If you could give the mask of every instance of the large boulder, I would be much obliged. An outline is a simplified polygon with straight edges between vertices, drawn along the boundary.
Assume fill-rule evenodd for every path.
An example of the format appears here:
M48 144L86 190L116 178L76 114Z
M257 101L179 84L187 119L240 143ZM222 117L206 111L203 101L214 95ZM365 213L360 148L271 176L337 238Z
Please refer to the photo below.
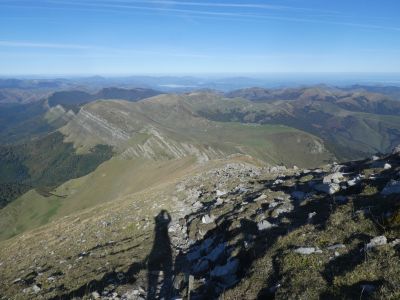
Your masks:
M322 192L327 194L332 195L339 191L340 191L340 185L336 183L321 183L323 184L318 184L314 186L314 189L317 191Z
M360 182L364 176L360 174L351 179L347 181L347 184L349 187L354 186Z
M209 224L214 222L215 218L213 215L207 215L209 214L205 215L202 218L202 223L205 224Z
M366 245L366 249L368 250L373 248L387 244L387 238L384 236L379 236L372 238L368 244Z
M272 228L273 227L277 225L272 224L266 220L264 220L262 221L257 223L258 230L260 231Z
M343 173L339 172L335 172L333 173L328 175L323 178L323 183L327 184L331 183L335 183L338 184L343 181L344 181L344 178Z

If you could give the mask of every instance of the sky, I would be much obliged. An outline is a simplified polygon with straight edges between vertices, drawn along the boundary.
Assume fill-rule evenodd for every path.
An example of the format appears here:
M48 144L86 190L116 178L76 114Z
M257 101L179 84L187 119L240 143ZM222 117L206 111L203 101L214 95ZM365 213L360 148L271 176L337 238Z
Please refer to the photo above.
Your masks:
M126 75L149 74L240 74L324 72L349 72L382 73L400 72L400 0L273 0L269 1L219 0L214 1L204 0L0 0L0 75L39 75L43 74L66 75Z

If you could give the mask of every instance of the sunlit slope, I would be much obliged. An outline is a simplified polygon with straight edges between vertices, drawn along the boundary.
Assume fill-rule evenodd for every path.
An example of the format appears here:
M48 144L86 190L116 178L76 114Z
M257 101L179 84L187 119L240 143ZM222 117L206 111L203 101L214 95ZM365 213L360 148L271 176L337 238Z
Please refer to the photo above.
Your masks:
M378 152L387 153L400 142L400 118L398 114L398 102L386 100L383 95L361 95L353 92L348 98L346 93L341 99L328 90L310 89L303 93L292 92L283 90L277 94L270 94L267 98L253 99L253 92L249 95L239 93L237 96L248 97L248 99L240 98L227 99L221 96L217 97L211 93L205 95L201 93L193 93L187 98L194 111L210 120L228 122L237 121L235 122L262 124L283 124L309 133L319 137L325 142L325 146L341 161L352 159L362 159Z
M115 154L112 159L103 163L93 172L85 176L68 181L51 191L30 191L0 211L0 220L1 226L0 239L5 239L70 214L150 188L164 184L174 178L192 174L192 169L201 164L213 165L216 160L223 159L233 155L243 155L249 158L253 163L274 165L281 164L304 167L316 166L333 159L332 155L326 150L322 141L308 133L282 125L264 125L210 121L194 113L188 95L180 96L163 95L135 103L123 101L99 101L85 105L74 119L61 129L65 142L72 142L78 153L85 153L97 145L104 144L112 146Z
M73 142L78 151L83 151L100 143L112 145L120 155L125 158L142 157L158 160L162 159L181 158L190 155L194 155L201 161L224 157L229 154L241 153L251 155L267 163L276 164L282 163L288 165L315 166L326 160L332 159L330 152L326 151L322 140L312 135L296 129L280 125L264 125L210 121L197 114L193 108L192 95L162 95L134 103L122 101L101 101L85 106L73 121L60 130L66 135L66 141ZM205 105L213 105L213 101L220 101L218 95L211 99L205 98Z

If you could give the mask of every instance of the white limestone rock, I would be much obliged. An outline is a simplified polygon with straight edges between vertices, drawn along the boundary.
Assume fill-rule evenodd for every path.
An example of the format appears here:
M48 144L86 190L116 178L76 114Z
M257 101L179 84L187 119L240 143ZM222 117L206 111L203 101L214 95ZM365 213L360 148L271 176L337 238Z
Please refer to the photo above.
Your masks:
M223 190L222 191L220 190L216 190L216 193L217 197L223 196L223 195L227 194L227 192Z
M317 191L322 192L327 194L332 195L339 191L340 191L340 185L336 183L321 183L323 184L318 184L314 186L314 189Z
M315 247L301 247L296 249L295 248L294 252L300 254L305 255L309 255L315 253L321 253L323 252L319 249Z
M264 230L269 229L276 226L277 225L272 224L266 220L264 220L259 222L258 221L257 226L259 231L260 231Z
M384 236L379 236L372 238L368 244L366 245L366 249L369 250L373 248L387 244L387 238Z
M344 179L343 173L339 172L335 172L335 173L330 174L324 177L323 179L323 183L326 184L333 183L337 184L343 181Z
M209 214L205 215L202 218L202 223L205 224L209 224L214 222L215 218L213 215L207 215Z

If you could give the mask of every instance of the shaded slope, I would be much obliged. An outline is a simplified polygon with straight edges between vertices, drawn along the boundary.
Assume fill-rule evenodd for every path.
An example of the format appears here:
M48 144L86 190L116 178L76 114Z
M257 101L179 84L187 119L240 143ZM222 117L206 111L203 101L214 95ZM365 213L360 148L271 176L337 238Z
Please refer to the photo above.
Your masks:
M111 158L112 152L110 147L103 145L96 145L86 154L81 155L77 154L73 148L72 144L64 143L62 134L56 132L46 136L46 137L16 146L4 146L0 147L0 207L3 207L23 193L32 188L36 188L45 191L59 185L69 179L79 177L87 174L93 171L100 163Z
M76 90L68 91L62 91L53 93L48 99L48 103L51 108L57 105L61 105L67 108L70 108L78 106L100 99L118 99L130 101L136 101L154 96L161 94L161 92L151 89L142 88L126 89L119 88L113 87L108 88L104 88L94 94L88 92Z
M54 131L65 124L74 116L73 112L60 106L56 106L52 108L48 107L45 100L27 104L0 104L0 144L3 145L18 144L28 142L33 139L42 137Z
M29 102L28 98L32 92L32 97L38 93L27 91L20 91L22 97L25 99L22 104L10 103L1 104L2 98L7 99L11 97L9 91L0 91L0 144L9 144L25 142L33 138L44 136L64 125L77 113L82 105L100 99L123 99L129 101L136 101L160 94L160 92L151 89L139 88L132 89L110 88L105 88L94 94L79 90L60 91L47 95L50 93L41 93L39 98L31 103L24 103ZM41 101L37 100L44 99Z
M36 102L36 103L22 105L14 104L6 104L0 105L0 140L1 144L9 144L28 140L32 138L49 132L55 129L55 126L46 121L44 117L46 110L45 106L41 103Z

